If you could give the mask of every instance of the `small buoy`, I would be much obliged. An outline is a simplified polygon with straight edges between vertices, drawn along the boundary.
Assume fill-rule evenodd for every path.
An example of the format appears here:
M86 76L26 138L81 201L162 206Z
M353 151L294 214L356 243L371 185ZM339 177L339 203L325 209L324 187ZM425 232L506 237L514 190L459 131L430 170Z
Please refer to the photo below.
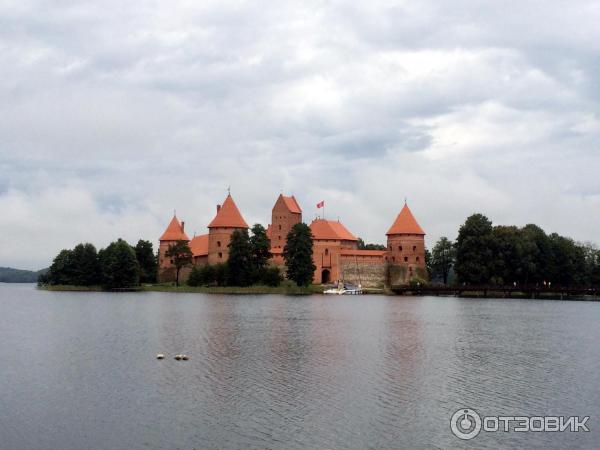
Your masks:
M182 355L182 360L186 361L190 359L189 358L187 355Z
M160 360L164 359L164 354L160 353L158 354L157 354L156 358Z
M176 354L178 355L175 355L174 359L176 360L180 360L182 359L182 355L180 354Z

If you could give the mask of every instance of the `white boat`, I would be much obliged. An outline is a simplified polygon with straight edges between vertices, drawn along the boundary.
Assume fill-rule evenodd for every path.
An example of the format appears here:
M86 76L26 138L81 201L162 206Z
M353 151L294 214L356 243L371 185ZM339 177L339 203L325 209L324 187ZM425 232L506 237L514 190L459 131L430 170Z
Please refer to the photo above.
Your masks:
M323 293L329 295L362 295L362 287L360 284L357 286L352 285L340 282L337 287L325 290Z

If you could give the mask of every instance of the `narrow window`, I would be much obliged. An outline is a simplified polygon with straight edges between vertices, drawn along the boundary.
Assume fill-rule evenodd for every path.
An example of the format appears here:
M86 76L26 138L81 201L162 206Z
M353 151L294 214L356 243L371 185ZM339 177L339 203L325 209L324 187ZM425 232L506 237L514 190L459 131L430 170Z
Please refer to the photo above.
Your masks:
M326 257L329 253L328 249L326 247L325 252Z
M392 257L392 262L395 262L395 257Z
M405 256L404 259L405 262L408 262L408 257Z
M417 256L416 259L417 262L421 261L420 260L419 256Z
M221 247L221 242L219 241L217 241L217 247Z
M413 246L413 252L416 251L416 246Z
M222 254L220 251L218 254L219 259L220 258L222 258Z
M399 246L398 249L401 253L403 249L402 246Z
M281 224L280 226L279 224L278 229L281 230L282 228Z

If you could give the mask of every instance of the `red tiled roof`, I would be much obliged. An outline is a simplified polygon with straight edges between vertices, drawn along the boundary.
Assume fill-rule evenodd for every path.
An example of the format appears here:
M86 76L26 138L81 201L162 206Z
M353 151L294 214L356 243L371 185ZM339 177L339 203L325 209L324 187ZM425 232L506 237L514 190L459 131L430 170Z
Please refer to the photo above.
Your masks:
M346 256L379 256L383 257L386 252L385 250L368 250L348 249L341 249L339 254Z
M189 246L191 250L194 257L199 256L204 256L208 255L208 234L196 236L189 242Z
M234 201L229 194L213 219L208 226L208 228L214 228L218 227L229 228L249 228L242 216Z
M412 234L425 235L425 233L419 225L413 215L407 204L405 204L395 221L390 228L386 234L388 235L401 234Z
M289 197L283 196L281 193L281 195L286 206L290 212L299 214L303 213L299 205L294 196Z
M342 240L357 241L358 239L340 222L321 219L315 219L310 225L310 226L314 239Z
M167 228L159 240L162 241L172 241L183 240L190 241L184 230L181 224L178 220L176 216L174 216L169 224Z

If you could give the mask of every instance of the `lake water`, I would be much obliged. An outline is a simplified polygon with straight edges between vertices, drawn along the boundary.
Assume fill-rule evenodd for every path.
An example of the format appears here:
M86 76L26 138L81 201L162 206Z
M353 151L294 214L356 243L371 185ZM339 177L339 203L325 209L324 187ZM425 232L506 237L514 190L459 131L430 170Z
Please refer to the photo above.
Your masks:
M0 285L0 449L94 449L305 448L317 449L446 448L600 448L600 302L359 296L338 297L234 296L160 293L64 293L37 291L33 285ZM473 408L482 415L566 415L589 416L589 432L522 433L482 432L470 442L457 439L450 431L450 416L461 407ZM192 358L186 362L172 360L176 353L187 353ZM164 361L154 359L159 351L168 355Z

